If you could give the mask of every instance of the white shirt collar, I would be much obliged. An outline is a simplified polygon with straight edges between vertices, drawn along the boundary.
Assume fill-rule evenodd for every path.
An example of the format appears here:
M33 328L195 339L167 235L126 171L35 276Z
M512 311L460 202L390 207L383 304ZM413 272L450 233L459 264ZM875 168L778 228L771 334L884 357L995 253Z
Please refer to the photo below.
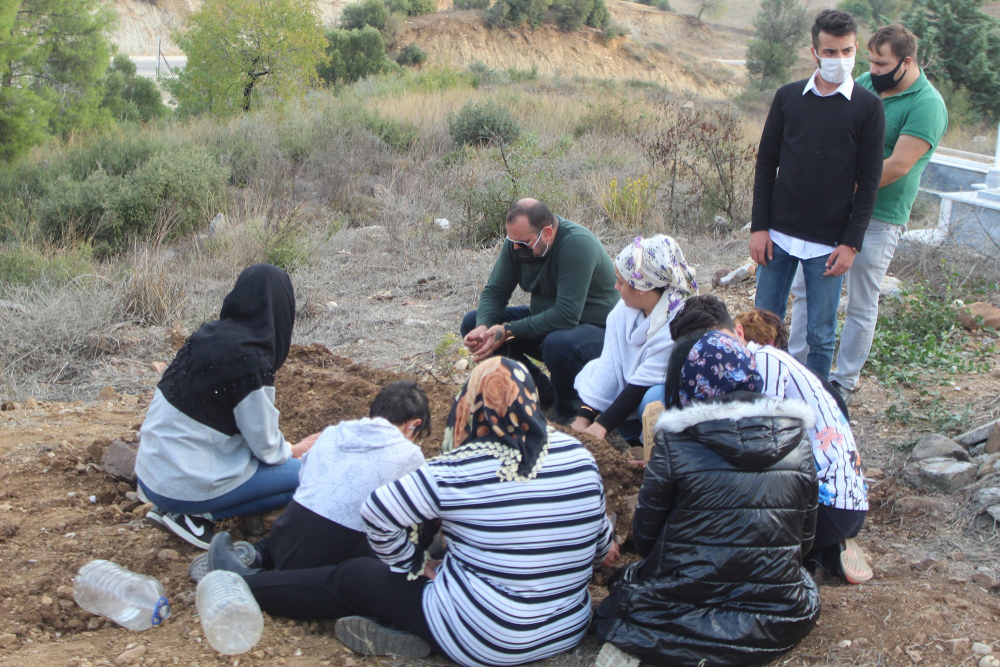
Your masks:
M815 79L819 74L819 70L816 70L808 81L804 89L803 96L811 90L818 96L823 97L827 97L839 93L843 95L847 100L851 100L854 87L854 82L853 77L847 77L838 87L835 91L825 96L820 93L816 87Z

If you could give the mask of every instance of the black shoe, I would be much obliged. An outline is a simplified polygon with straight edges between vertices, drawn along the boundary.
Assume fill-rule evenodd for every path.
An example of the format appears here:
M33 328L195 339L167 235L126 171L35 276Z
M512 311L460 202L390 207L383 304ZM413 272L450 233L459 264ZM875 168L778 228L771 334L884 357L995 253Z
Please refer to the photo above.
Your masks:
M234 545L231 536L228 532L220 532L214 536L209 547L208 554L207 571L224 570L230 571L243 576L255 574L261 570L247 567Z
M407 659L417 659L426 658L431 652L431 647L422 639L416 635L406 631L389 627L369 618L358 616L340 618L335 625L335 635L341 643L355 652L365 655L392 655Z
M830 383L844 403L844 404L848 406L852 403L853 390L845 387L835 381L831 380Z
M153 511L149 512L146 517L156 527L180 538L198 548L207 550L214 535L214 525L210 520L200 516L163 512L156 510L157 519L150 518Z
M233 546L234 551L241 562L244 566L250 569L260 569L262 564L262 558L251 543L243 541L238 541ZM209 552L198 554L191 562L188 569L189 577L197 583L212 570L209 569Z

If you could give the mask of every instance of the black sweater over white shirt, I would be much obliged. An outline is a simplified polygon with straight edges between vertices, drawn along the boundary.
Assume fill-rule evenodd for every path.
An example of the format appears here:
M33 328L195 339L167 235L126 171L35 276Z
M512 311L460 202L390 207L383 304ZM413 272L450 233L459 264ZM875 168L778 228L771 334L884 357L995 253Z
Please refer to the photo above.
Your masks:
M832 246L842 244L861 249L874 205L882 172L885 120L881 99L861 86L853 86L849 98L840 92L823 97L812 91L803 94L811 78L785 85L776 92L762 133L756 166L751 231L775 230L801 240Z

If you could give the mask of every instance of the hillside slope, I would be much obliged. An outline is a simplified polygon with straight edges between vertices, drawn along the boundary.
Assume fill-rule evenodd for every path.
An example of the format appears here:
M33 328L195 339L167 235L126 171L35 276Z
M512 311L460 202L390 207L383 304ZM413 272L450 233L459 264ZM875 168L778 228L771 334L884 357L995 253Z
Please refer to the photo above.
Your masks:
M526 28L488 30L483 23L482 12L450 10L451 0L439 0L442 12L410 19L396 37L397 46L415 42L428 53L428 65L447 64L461 69L476 61L497 69L515 68L529 70L536 65L540 75L651 81L678 91L715 96L725 94L742 77L741 69L713 63L711 58L741 58L744 46L727 37L720 37L706 24L689 17L619 0L607 0L613 19L628 30L630 37L617 39L605 44L599 31L587 29L567 34L547 24L534 31ZM167 56L181 54L171 36L183 25L188 15L200 7L201 0L112 0L120 22L112 37L121 52L131 55L156 55L158 45ZM324 25L334 25L347 0L321 0L318 5Z

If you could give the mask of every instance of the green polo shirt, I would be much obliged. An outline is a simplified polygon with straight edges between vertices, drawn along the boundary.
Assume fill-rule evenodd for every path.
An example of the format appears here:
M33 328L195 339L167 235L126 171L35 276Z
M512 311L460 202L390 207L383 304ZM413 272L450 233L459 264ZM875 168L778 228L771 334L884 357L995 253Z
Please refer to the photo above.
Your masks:
M947 129L948 119L946 107L942 97L922 72L919 77L905 92L882 98L886 122L884 152L884 159L888 158L893 152L900 135L907 135L922 139L930 144L931 148L918 160L909 173L893 183L879 189L871 218L888 223L902 225L908 223L912 206L917 194L922 173ZM857 78L856 83L874 92L870 80L870 73L866 73Z

